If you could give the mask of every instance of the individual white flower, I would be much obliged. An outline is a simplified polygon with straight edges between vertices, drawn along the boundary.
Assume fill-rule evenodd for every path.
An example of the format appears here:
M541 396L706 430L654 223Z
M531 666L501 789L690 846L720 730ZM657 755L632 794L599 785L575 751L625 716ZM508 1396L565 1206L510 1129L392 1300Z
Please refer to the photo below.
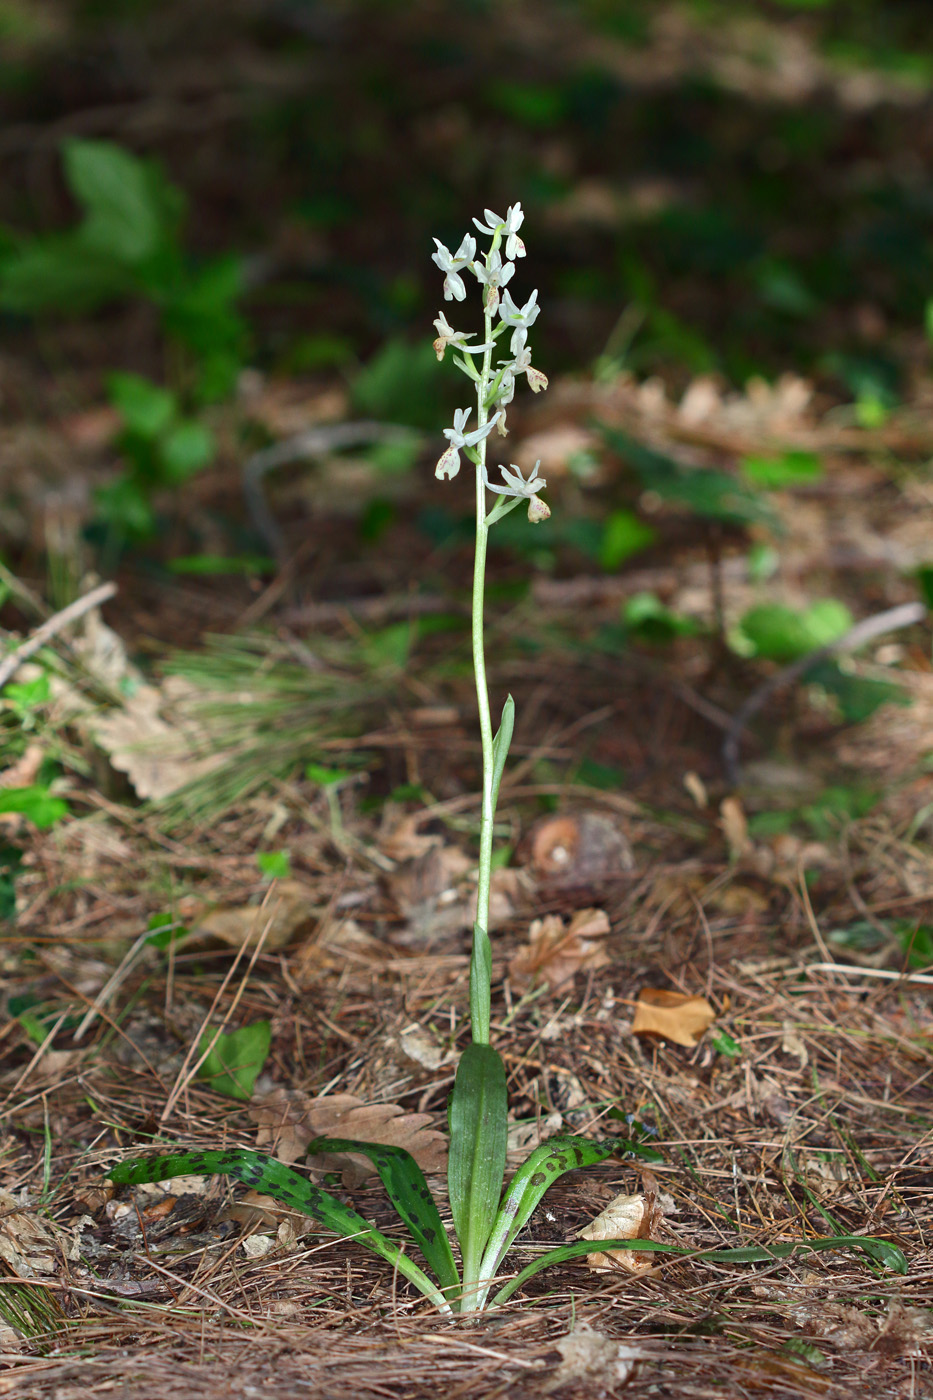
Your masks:
M470 413L470 409L455 409L453 427L442 430L450 443L436 465L435 474L438 479L451 479L458 474L460 467L459 449L471 447L488 436L496 425L498 418L498 414L486 423L469 433L464 432Z
M511 278L515 270L515 264L511 262L502 263L501 254L497 251L488 255L485 267L479 262L475 264L473 269L479 281L486 286L485 306L489 316L495 316L498 310L500 290Z
M528 478L524 478L519 468L513 463L509 467L501 466L500 471L507 485L501 486L490 483L485 467L483 469L483 484L493 493L505 496L531 498L546 487L546 480L537 476L540 465L539 458Z
M483 212L487 222L485 226L474 218L473 223L484 234L493 235L501 226L506 236L506 256L509 260L526 256L525 246L517 233L525 217L519 202L508 208L506 219L502 220L492 211L487 209Z
M445 272L444 299L462 301L466 298L466 290L462 279L459 275L459 270L470 263L475 255L476 241L472 235L466 234L463 239L456 253L453 254L435 237L436 251L431 258L439 268Z
M475 274L480 282L485 285L495 287L503 287L509 282L515 271L515 266L513 262L502 262L501 254L497 251L488 256L485 267L481 262L476 264Z
M548 387L547 377L531 365L531 349L527 345L527 332L521 326L513 333L511 346L514 357L511 361L499 361L500 367L505 366L503 384L508 376L515 377L522 373L526 373L528 385L535 394Z
M501 320L507 325L514 327L509 348L514 356L524 347L524 341L519 335L519 331L528 329L537 318L541 308L537 305L537 288L526 303L520 308L514 303L509 293L504 293L499 312Z
M491 342L475 345L466 345L467 333L455 331L448 323L442 311L433 323L438 332L438 338L434 341L433 345L438 361L443 360L446 349L448 345L467 353L476 354L485 352L490 347Z

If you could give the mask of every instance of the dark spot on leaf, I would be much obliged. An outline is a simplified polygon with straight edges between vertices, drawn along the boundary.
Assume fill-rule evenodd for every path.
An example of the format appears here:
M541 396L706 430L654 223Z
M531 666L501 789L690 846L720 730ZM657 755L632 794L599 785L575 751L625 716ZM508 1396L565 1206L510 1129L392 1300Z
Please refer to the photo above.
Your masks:
M537 1187L546 1183L547 1179L546 1175L541 1172L535 1172L530 1179L530 1183L533 1187Z

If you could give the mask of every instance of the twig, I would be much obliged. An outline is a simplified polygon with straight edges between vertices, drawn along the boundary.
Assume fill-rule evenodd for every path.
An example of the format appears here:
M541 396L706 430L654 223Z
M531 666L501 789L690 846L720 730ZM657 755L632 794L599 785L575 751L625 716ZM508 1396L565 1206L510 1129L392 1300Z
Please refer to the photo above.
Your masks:
M892 981L933 985L933 975L899 972L888 969L882 969L831 962L805 964L800 970L807 973L820 972L836 972L847 976L875 978Z
M245 502L255 528L275 557L280 560L284 552L284 539L277 523L270 510L263 487L264 478L269 471L292 462L320 457L336 449L376 442L410 443L419 441L420 435L414 430L397 425L368 421L320 425L253 454L244 465L242 473L242 486Z
M838 639L815 649L775 673L749 696L736 713L722 745L722 758L727 780L733 786L737 785L740 774L740 745L743 732L752 718L776 692L804 676L821 661L839 652L849 652L885 634L923 621L927 614L926 606L918 601L894 607L860 621Z
M34 655L51 639L71 623L112 597L117 591L117 585L111 581L100 585L51 616L44 622L18 647L11 647L0 663L0 689L6 684L24 662Z

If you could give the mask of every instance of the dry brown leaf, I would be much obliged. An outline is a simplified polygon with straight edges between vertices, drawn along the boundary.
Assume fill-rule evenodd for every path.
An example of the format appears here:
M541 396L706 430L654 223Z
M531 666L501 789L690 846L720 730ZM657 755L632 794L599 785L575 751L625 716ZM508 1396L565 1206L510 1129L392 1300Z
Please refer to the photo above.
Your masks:
M688 995L663 989L644 988L639 994L631 1029L633 1034L655 1035L678 1044L693 1048L711 1024L715 1021L716 1013L704 996Z
M183 726L174 715L174 724L162 717L170 689L174 691L173 700L183 698L178 687L186 684L179 678L171 678L162 689L146 684L140 685L125 701L123 707L96 718L89 726L95 740L108 756L112 767L126 774L139 798L160 800L176 792L189 783L213 771L224 761L223 754L203 753L208 741L203 729L188 722Z
M651 1239L656 1237L657 1226L663 1218L663 1211L659 1203L656 1178L649 1172L643 1172L645 1193L620 1194L588 1225L578 1233L578 1238L596 1241L606 1239ZM597 1271L605 1271L619 1268L637 1274L648 1272L654 1267L651 1253L620 1249L596 1252L586 1256L588 1267Z
M399 1033L398 1041L400 1050L407 1058L429 1070L436 1070L454 1061L457 1057L456 1052L441 1045L435 1037L427 1032L419 1024L412 1024Z
M634 869L634 859L629 842L617 821L598 813L585 812L579 815L548 818L536 828L532 841L532 864L534 871L540 878L565 884L586 884Z
M447 1162L447 1147L444 1135L430 1126L432 1115L406 1112L396 1104L368 1104L353 1094L336 1094L312 1098L298 1090L277 1089L271 1093L252 1099L249 1114L259 1126L256 1145L267 1149L283 1162L292 1163L304 1155L310 1140L320 1136L341 1137L405 1148L425 1173L444 1173ZM375 1173L371 1163L361 1154L342 1154L315 1157L314 1164L322 1170L342 1170L344 1187L352 1190Z
M509 979L518 990L534 984L546 983L552 990L558 990L572 980L578 970L594 971L611 962L603 941L610 930L609 920L604 911L590 908L578 911L567 927L559 916L551 915L533 922L529 931L529 942L514 955L509 964Z
M63 1232L42 1218L29 1203L25 1192L19 1198L4 1190L0 1190L0 1261L7 1265L14 1276L25 1279L55 1273L59 1267L65 1237Z
M630 1380L636 1365L643 1355L638 1349L609 1336L581 1322L572 1332L555 1340L553 1346L561 1353L562 1361L541 1388L544 1395L575 1382L584 1382L587 1393L603 1395L613 1393L614 1389Z
M273 1197L251 1190L234 1201L226 1208L224 1215L253 1230L278 1230L281 1225L287 1223L296 1235L306 1234L316 1228L315 1222L303 1213L291 1211Z
M389 875L389 887L407 922L407 928L395 937L395 941L420 947L435 940L472 928L476 918L477 887L475 862L456 846L435 844L422 855ZM529 893L530 883L527 873L516 869L500 869L493 872L491 880L488 929L493 930L514 916L516 906Z
M298 880L287 879L278 881L263 905L221 906L210 911L192 928L192 935L215 938L233 947L256 942L266 930L263 946L268 951L284 947L300 929L311 921L314 909L312 892Z

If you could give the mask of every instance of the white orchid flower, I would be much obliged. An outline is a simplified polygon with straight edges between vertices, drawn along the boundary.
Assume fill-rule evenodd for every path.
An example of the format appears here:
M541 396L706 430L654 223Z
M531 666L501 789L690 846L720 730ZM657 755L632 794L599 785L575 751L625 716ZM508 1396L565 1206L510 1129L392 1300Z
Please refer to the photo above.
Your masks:
M487 489L496 494L504 496L531 498L546 487L546 479L537 477L541 459L539 458L527 479L522 474L520 469L513 463L509 467L501 466L500 471L507 485L499 486L489 481L488 474L483 468L483 481Z
M435 237L436 251L431 258L439 268L445 272L444 293L445 300L465 301L466 290L463 280L459 275L459 270L472 262L476 248L476 241L469 233L463 239L456 253L453 254Z

